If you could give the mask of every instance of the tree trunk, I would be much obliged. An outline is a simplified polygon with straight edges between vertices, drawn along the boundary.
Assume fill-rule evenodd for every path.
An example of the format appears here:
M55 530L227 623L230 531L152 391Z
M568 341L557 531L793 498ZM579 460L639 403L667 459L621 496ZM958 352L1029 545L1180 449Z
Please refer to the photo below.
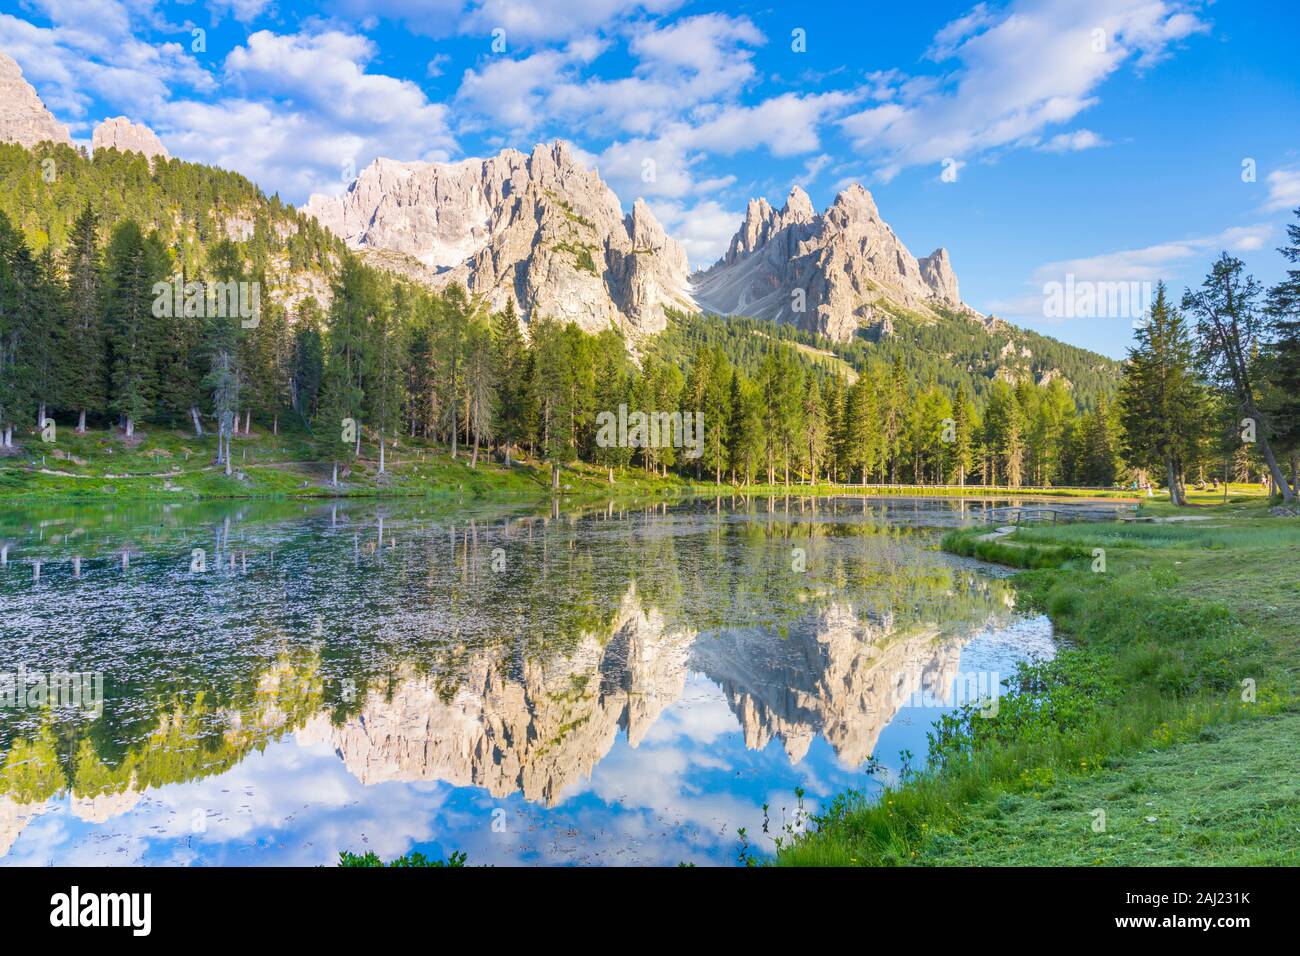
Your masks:
M197 409L195 406L191 406L190 412L194 426L196 437L202 437L203 433L200 417ZM84 420L84 411L83 413L83 422Z
M245 411L245 425L244 432L246 436L251 436L251 407Z
M379 465L378 474L385 474L385 443L382 431L379 436Z
M1295 502L1295 494L1288 483L1279 466L1274 453L1266 437L1262 433L1256 436L1274 484L1280 493L1284 503L1289 504Z
M558 463L553 461L552 464L552 490L559 490L560 486L560 472Z
M86 410L82 409L79 413L78 425L75 431L79 434L85 434L86 430L85 419L86 421Z
M1166 456L1165 460L1168 486L1170 495L1171 503L1178 507L1186 506L1186 501L1179 486L1177 473L1171 456Z
M474 434L471 459L471 468L476 468L477 464L479 449L479 436L476 430Z
M132 417L128 414L125 421L125 437L133 437L134 431L134 422Z
M338 485L338 463L336 459L333 463L332 479L331 482L333 488L337 489Z
M38 417L37 426L38 430L43 429L45 424L46 414L46 403L43 399L39 401L38 408Z
M273 417L273 435L278 436L278 412Z

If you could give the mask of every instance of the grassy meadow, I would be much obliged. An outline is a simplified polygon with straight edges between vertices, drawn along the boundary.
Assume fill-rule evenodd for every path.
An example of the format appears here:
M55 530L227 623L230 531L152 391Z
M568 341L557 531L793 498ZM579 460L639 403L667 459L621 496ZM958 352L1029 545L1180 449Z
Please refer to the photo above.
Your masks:
M1300 521L1269 515L1264 498L1231 493L1225 505L1219 495L1194 495L1192 507L1177 515L1163 502L1140 509L1144 521L1029 527L991 540L986 528L956 531L943 540L948 550L1025 569L1014 578L1022 603L1049 614L1063 643L1054 661L1027 666L1009 682L995 718L984 718L975 704L937 724L931 733L934 759L928 769L896 782L877 799L844 793L820 814L811 831L778 852L779 865L1086 865L1295 864L1300 861L1300 780L1294 771L1300 747Z

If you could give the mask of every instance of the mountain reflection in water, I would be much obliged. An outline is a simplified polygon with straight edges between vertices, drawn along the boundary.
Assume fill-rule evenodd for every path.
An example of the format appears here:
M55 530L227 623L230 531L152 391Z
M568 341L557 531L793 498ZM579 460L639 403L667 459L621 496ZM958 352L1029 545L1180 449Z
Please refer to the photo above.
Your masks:
M558 514L419 504L175 506L34 509L2 518L0 673L68 670L102 672L106 699L99 716L51 706L0 708L0 863L329 864L343 848L381 853L468 851L477 863L618 863L735 862L738 826L762 849L763 804L772 806L774 832L794 811L796 786L807 792L807 810L847 786L870 790L897 768L900 750L924 758L928 725L979 679L981 693L1030 655L1051 655L1050 626L1016 612L1010 588L996 575L936 550L937 534L916 526L956 524L984 506L958 502L730 498L631 510L610 504Z

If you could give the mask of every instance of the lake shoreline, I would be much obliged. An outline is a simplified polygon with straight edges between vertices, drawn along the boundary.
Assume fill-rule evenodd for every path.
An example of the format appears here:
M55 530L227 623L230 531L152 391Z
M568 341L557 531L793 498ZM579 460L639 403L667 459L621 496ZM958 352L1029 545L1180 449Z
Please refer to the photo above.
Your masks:
M663 476L631 466L616 470L611 483L608 469L578 460L560 465L560 489L552 489L549 462L533 459L514 459L508 467L484 449L473 468L470 449L461 449L454 459L445 445L410 438L390 446L383 474L379 472L378 447L366 444L360 456L338 458L338 487L333 486L335 462L311 436L295 433L240 435L233 440L231 476L215 463L214 438L160 429L123 439L116 431L60 432L56 444L27 443L0 455L0 502L140 499L193 500L454 498L518 500L650 496L665 500L721 494L927 498L989 498L1024 497L1044 501L1135 503L1145 500L1129 489L1073 488L1024 488L894 483L718 483L674 472Z
M1267 501L1236 499L1227 505L1203 503L1195 510L1215 519L1213 524L1081 524L1025 530L991 541L972 528L945 536L946 551L1023 569L1010 579L1027 606L1048 614L1064 643L1056 661L1012 681L996 720L983 720L973 711L933 729L942 753L930 768L885 791L877 801L844 794L826 808L812 831L777 853L777 865L1012 865L1048 861L1056 865L1280 864L1300 857L1299 812L1279 779L1269 778L1273 791L1235 798L1221 768L1249 759L1284 763L1300 727L1294 664L1296 638L1287 625L1300 614L1300 601L1285 574L1300 551L1300 530L1293 520L1268 517ZM1178 766L1183 775L1152 778L1153 768ZM1202 810L1207 794L1218 794L1219 815ZM1122 794L1144 794L1152 798L1117 802ZM1166 514L1173 509L1162 502L1145 510ZM1267 719L1271 731L1252 729Z

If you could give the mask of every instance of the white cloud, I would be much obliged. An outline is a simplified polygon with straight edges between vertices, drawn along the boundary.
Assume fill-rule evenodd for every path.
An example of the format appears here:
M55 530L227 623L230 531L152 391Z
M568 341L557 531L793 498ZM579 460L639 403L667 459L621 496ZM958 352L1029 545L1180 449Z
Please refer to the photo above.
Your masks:
M816 180L822 171L833 161L831 156L827 154L821 154L810 159L805 162L803 172L792 180L794 184L806 189Z
M1081 151L1108 145L1106 141L1096 133L1087 129L1082 129L1071 132L1058 134L1036 147L1043 151L1060 153Z
M36 88L46 105L79 132L88 133L87 119L93 96L101 97L139 118L167 99L173 86L187 86L204 92L214 87L213 77L177 42L148 43L137 39L132 32L132 16L126 5L116 0L41 0L36 6L52 24L46 28L8 14L0 14L0 47L20 64L28 81Z
M997 16L982 6L938 32L930 55L940 59L955 59L959 65L937 83L911 84L901 76L876 74L865 91L881 102L841 121L856 147L876 157L880 178L888 179L905 167L939 162L946 157L971 157L1001 146L1035 144L1044 129L1070 121L1098 101L1098 88L1128 60L1145 69L1167 55L1172 44L1209 27L1189 12L1182 0L1092 0L1084 18L1074 0L1017 0Z
M522 49L539 43L562 41L584 33L604 29L627 19L645 14L658 15L671 12L681 5L682 0L333 0L332 9L352 19L373 17L401 23L414 32L435 38L457 34L483 37L486 52L494 30L503 30L508 50Z
M839 92L801 95L788 93L767 99L751 106L731 106L720 109L712 118L696 126L681 137L688 145L723 155L731 155L763 146L775 156L794 156L814 151L820 147L818 128L826 118L857 99L855 94Z
M1268 173L1267 180L1269 192L1265 207L1269 211L1290 211L1300 206L1300 168L1282 168Z
M447 127L447 107L429 102L420 88L410 81L366 71L366 65L377 52L368 38L339 31L285 35L258 30L225 58L224 76L231 95L210 101L182 100L165 104L155 115L176 155L233 169L297 202L316 191L336 193L345 185L343 169L359 170L379 155L402 160L445 160L456 152L456 142Z
M683 246L693 269L705 268L719 259L726 250L743 217L741 212L726 209L714 199L700 201L689 207L679 202L667 201L651 202L651 209L671 236Z
M1208 269L1209 263L1219 252L1248 253L1264 248L1273 229L1268 223L1240 227L1233 227L1211 235L1164 242L1140 248L1123 250L1087 257L1049 262L1037 268L1025 284L1033 292L989 302L988 310L1009 319L1043 318L1043 287L1046 282L1066 282L1067 276L1072 276L1075 282L1117 283L1124 282L1197 281L1197 270Z
M271 4L272 0L209 0L208 7L218 19L228 13L241 23L249 23L261 15Z

